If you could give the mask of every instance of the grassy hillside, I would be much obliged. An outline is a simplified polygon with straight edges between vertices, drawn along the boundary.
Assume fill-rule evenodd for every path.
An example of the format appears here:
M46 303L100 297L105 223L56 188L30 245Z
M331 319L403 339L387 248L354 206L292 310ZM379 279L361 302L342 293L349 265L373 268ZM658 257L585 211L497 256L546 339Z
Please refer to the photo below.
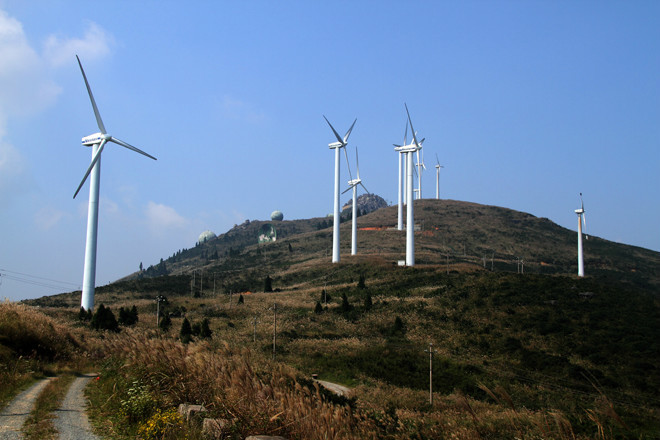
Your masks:
M173 321L172 330L160 336L176 339L184 317L195 324L209 318L213 336L212 349L199 340L195 353L226 350L240 362L257 362L247 369L270 381L269 369L287 366L291 379L303 387L311 374L354 387L354 401L338 402L344 422L360 437L395 438L436 438L455 433L461 438L595 438L657 438L660 403L660 298L658 294L659 253L591 237L585 244L587 278L576 278L575 233L542 218L502 208L452 201L416 201L416 218L422 229L416 233L417 265L413 268L396 266L405 249L404 232L393 230L396 207L385 208L359 218L359 256L350 257L350 223L342 224L342 263L330 265L331 232L323 219L280 222L278 242L256 245L256 233L263 222L252 222L239 226L209 242L181 252L163 262L168 276L150 277L145 272L97 289L96 303L117 308L136 305L141 316L137 331L155 337L155 295L165 295L169 301L163 308ZM81 294L73 293L33 301L38 304L62 307L61 311L75 317ZM436 401L428 405L429 346L433 343L433 385ZM266 423L276 432L307 433L292 421L302 413L289 414L288 428ZM186 350L168 346L173 355L162 361L177 363ZM118 349L118 366L140 356ZM277 310L275 364L271 364L275 315ZM525 258L525 274L517 274L516 256ZM151 375L135 365L137 376L148 382ZM193 376L187 389L204 389ZM268 277L274 292L263 292ZM248 433L251 424L236 427Z

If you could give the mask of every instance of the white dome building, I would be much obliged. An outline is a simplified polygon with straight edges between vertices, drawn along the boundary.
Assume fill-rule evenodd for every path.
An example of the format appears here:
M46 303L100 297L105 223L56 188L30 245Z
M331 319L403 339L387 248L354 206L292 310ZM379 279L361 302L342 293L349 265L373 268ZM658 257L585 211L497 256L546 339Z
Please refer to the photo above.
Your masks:
M199 235L197 243L198 245L206 242L216 237L215 233L209 230L206 230Z

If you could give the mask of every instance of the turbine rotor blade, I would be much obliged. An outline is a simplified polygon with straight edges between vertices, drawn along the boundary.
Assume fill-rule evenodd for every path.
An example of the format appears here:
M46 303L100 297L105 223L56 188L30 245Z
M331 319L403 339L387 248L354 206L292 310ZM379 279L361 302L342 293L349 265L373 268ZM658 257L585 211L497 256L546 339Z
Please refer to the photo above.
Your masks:
M324 118L332 130L337 139L340 143L343 143L343 141L341 137L337 132L332 125L327 119L324 115L323 115Z
M365 186L360 182L360 184L365 190L368 194L371 194Z
M359 166L358 149L356 145L356 163L357 173L357 177L358 181L360 179Z
M413 127L413 126L407 105L405 102L404 105L406 109L407 114L409 123L411 128L411 131L413 135L413 138L414 142L418 149L420 148L416 137L416 133Z
M349 160L347 154L346 148L344 148L345 155L347 164L347 166L349 174L350 180L353 180L350 168L350 165Z
M438 156L436 152L436 157L437 165L440 166Z
M78 56L76 55L86 86L93 108L99 129L100 129L101 133L106 134L106 130L103 123L98 109L85 73L80 60Z
M354 185L350 185L347 189L342 192L341 194L343 194L347 192L352 189Z
M408 125L408 121L406 120L405 134L404 137L404 145L408 144L407 143L407 137Z
M349 137L357 120L357 118L356 118L351 126L345 135L343 139L343 143L346 144Z
M84 184L89 175L96 164L100 158L104 147L107 142L105 138L101 143L96 153L93 158L91 163L86 172L75 193L73 197L75 200L75 198Z
M131 150L150 158L154 160L158 160L156 158L141 150L121 140L114 137L110 137L109 141L117 144Z

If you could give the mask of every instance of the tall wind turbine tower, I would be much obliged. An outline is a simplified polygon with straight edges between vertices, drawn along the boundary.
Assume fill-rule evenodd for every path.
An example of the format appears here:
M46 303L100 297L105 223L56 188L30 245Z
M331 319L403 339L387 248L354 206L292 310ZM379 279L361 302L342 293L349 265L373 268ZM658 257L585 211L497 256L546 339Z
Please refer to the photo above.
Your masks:
M582 198L582 193L580 193L581 204L581 208L574 211L578 216L578 277L584 277L583 245L582 243L583 223L586 229L586 219L583 201Z
M73 196L74 200L90 174L90 188L85 256L81 306L86 310L92 310L94 306L97 242L100 177L101 154L107 142L112 142L155 160L156 158L133 146L112 136L107 133L79 58L76 56L83 76L100 132L82 138L82 145L92 147L92 161Z
M439 160L437 154L436 155L436 159L437 163L435 167L436 169L436 199L439 200L439 194L440 184L439 186L440 178L440 169L445 167L439 164Z
M347 145L347 141L357 120L356 118L353 123L343 138L338 133L324 115L324 118L332 130L338 141L328 144L329 148L335 150L335 168L334 191L333 227L333 243L332 262L337 264L340 260L340 162L339 158L340 154L339 150Z
M406 154L407 158L406 163L406 183L407 200L406 209L407 213L406 226L406 266L414 266L415 262L414 251L414 233L413 190L413 154L419 150L421 146L417 139L407 107L404 103L413 136L413 143L401 146L395 148L395 150Z
M403 165L405 165L405 159L407 156L403 153L399 151L398 156L398 215L397 230L403 230L403 206L405 202L405 189L404 170ZM406 126L403 145L406 145L407 139L407 134L408 122L406 119ZM395 148L401 148L401 145L393 144Z
M359 167L358 151L356 146L356 155L357 177L356 179L352 179L348 181L349 188L346 189L342 194L352 189L353 190L352 197L352 236L351 255L357 255L357 186L359 185L363 187L368 194L369 192L363 184L360 178ZM350 174L350 166L349 169Z

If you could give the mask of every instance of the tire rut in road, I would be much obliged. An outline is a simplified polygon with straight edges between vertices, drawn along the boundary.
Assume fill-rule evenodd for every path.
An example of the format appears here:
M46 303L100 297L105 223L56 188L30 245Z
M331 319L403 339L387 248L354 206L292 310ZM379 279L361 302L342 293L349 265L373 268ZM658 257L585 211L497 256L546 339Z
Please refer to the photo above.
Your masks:
M36 399L44 388L53 378L46 378L36 383L29 388L18 395L0 412L0 440L16 440L22 438L21 429L24 423L34 408Z
M92 433L92 429L86 413L86 404L87 400L82 391L97 374L86 374L75 379L72 383L60 407L56 412L56 417L54 421L54 425L59 434L60 440L99 440L99 438Z

